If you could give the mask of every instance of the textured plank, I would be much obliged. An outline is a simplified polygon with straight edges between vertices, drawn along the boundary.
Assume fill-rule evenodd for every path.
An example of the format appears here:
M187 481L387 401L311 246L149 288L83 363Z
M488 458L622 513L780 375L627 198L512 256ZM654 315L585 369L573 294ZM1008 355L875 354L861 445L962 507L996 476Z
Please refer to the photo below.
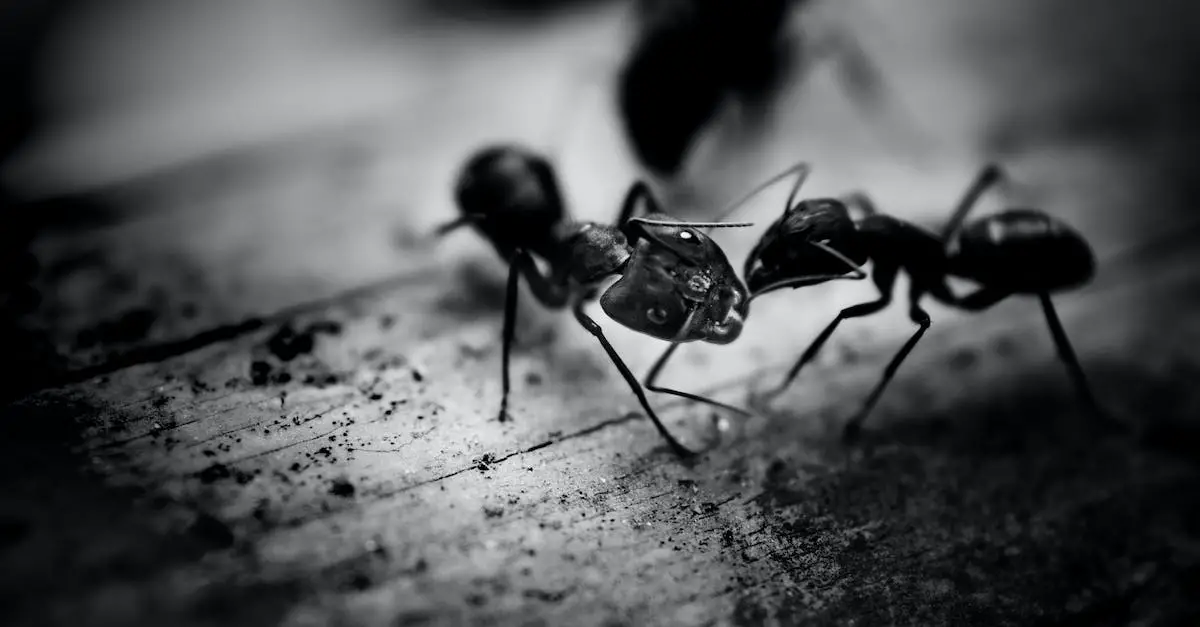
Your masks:
M419 235L452 211L445 191L456 161L505 122L504 135L539 140L561 75L529 67L529 91L493 84L497 116L473 119L478 92L426 103L439 117L368 121L131 183L116 192L141 211L102 234L65 235L42 243L44 258L63 264L41 319L75 368L111 363L110 372L42 391L3 408L0 436L0 609L5 624L285 625L548 624L610 625L897 624L1192 624L1200 611L1187 593L1200 584L1197 452L1197 253L1169 173L1156 171L1155 139L1127 138L1109 145L1085 136L1013 153L1012 167L1021 184L1009 198L1038 205L1079 225L1096 244L1102 270L1091 289L1058 298L1065 324L1106 408L1143 432L1141 442L1105 435L1078 410L1035 303L1015 300L971 319L933 307L935 324L880 404L861 448L843 448L834 437L911 327L902 308L844 327L794 389L752 421L730 422L692 405L655 399L677 431L695 441L721 427L721 446L688 464L672 459L593 340L569 319L522 303L512 423L496 422L502 271L480 241L465 233L428 248ZM773 136L756 136L733 124L714 135L689 183L668 190L684 214L700 214L769 171L806 153L819 163L808 193L837 193L862 184L899 215L936 223L972 172L983 129L908 163L878 145L822 74L787 95ZM869 285L841 284L795 292L758 302L744 337L729 347L687 346L665 381L741 403L748 391L770 384L837 309L874 296ZM633 174L602 111L560 152L562 173L580 216L609 216ZM462 92L499 67L513 69L589 32L603 45L612 20L526 41L458 73L447 69L448 93ZM934 54L883 54L910 90L958 84L944 65L913 73ZM636 372L644 372L663 346L600 320ZM77 341L83 330L147 307L156 314L143 332ZM732 258L743 257L756 231L721 234ZM785 192L778 189L751 210L773 218ZM936 23L903 27L928 34L946 26Z

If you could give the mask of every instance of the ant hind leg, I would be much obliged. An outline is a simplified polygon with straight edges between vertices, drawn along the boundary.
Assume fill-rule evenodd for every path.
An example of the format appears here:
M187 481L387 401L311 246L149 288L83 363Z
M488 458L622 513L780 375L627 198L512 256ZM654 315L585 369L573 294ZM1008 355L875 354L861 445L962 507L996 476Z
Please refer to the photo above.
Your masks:
M1107 414L1101 407L1094 396L1085 374L1066 334L1049 294L1039 294L1039 298L1060 359L1066 367L1078 394L1086 407L1105 428L1123 430L1123 425L1117 420Z
M848 307L842 310L822 331L805 350L780 384L763 395L767 399L774 398L787 389L798 375L804 366L813 360L820 349L843 320L871 315L885 309L891 302L894 283L898 273L898 267L891 265L880 265L875 268L872 276L881 296L876 300Z

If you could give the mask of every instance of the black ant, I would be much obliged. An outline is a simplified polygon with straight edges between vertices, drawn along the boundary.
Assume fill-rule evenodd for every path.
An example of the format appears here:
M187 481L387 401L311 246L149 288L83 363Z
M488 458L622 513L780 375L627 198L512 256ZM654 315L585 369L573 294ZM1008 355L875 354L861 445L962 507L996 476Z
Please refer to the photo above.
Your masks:
M739 337L747 311L747 290L719 245L698 228L747 227L750 223L683 222L664 214L646 182L636 180L626 195L615 224L569 220L554 170L547 159L521 146L495 145L480 150L468 159L456 182L455 197L462 216L438 229L440 235L469 224L509 263L502 341L502 396L498 419L505 422L510 388L509 365L517 309L518 277L524 275L535 297L545 308L560 309L570 306L578 323L598 340L672 450L681 455L695 454L672 436L654 412L642 388L593 319L583 309L598 297L604 313L631 330L674 343L698 341L724 345ZM692 395L647 385L651 390L708 402L739 412L747 412ZM602 282L614 276L620 278L600 295ZM642 217L633 215L643 200L648 210ZM539 268L535 256L547 266L548 273Z
M879 299L844 308L802 354L781 383L763 396L769 399L783 392L816 354L843 320L875 314L891 303L894 284L901 269L910 277L909 317L919 327L886 366L882 378L844 429L845 440L854 438L899 367L929 327L932 319L919 303L925 295L963 311L980 312L1013 295L1033 295L1039 297L1054 342L1081 399L1096 416L1108 420L1099 407L1052 303L1051 293L1077 288L1090 281L1095 273L1095 257L1088 243L1076 230L1039 210L1010 209L969 222L965 219L980 197L1005 177L999 165L986 165L967 189L940 235L878 211L868 195L857 191L841 199L817 198L794 201L811 168L803 164L793 169L796 179L781 217L771 225L747 257L743 272L752 300L777 289L805 287L839 279L862 280L868 276L862 268L868 260L874 263L870 274L880 293ZM951 276L971 280L982 286L966 296L956 295L945 282ZM676 347L672 345L654 366L660 370ZM855 205L863 216L855 221L847 205Z

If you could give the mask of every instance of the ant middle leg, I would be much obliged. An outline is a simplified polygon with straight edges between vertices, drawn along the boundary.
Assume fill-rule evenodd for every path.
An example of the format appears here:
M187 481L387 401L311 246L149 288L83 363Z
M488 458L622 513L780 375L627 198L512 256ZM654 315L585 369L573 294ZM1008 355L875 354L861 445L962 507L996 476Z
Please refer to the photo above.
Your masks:
M873 272L872 277L880 293L880 297L876 300L844 308L822 331L806 349L798 360L789 371L784 380L775 388L767 392L764 396L769 399L777 396L788 388L805 365L811 362L824 344L843 320L867 316L881 311L890 304L895 280L898 273L898 266L889 265L877 265Z
M865 401L858 413L845 425L843 432L843 440L853 440L859 435L863 423L880 398L898 369L931 325L931 319L927 312L922 309L919 302L923 292L915 286L910 292L910 319L919 326L917 331L910 337L885 368L884 372L882 377Z
M634 393L642 407L656 428L667 442L673 452L682 457L694 456L698 453L680 443L667 429L651 406L641 386L636 377L629 369L604 334L602 328L583 310L586 305L597 297L597 291L593 289L576 299L573 306L573 312L576 319L582 327L597 339Z

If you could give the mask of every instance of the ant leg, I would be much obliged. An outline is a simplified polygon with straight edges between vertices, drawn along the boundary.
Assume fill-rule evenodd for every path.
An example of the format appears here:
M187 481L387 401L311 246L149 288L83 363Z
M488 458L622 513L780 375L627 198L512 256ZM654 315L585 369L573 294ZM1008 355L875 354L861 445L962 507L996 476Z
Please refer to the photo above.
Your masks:
M986 191L1001 180L1004 174L999 165L993 163L983 167L960 199L951 217L944 227L941 236L942 241L948 245L959 234L967 215Z
M1089 411L1105 426L1113 428L1121 428L1120 423L1106 414L1101 408L1094 396L1085 374L1069 341L1049 294L1043 293L1038 295L1043 309L1060 358L1066 366L1078 394Z
M861 409L844 427L843 440L853 440L859 435L863 423L870 412L876 404L898 369L931 325L931 320L927 312L922 309L919 304L921 293L917 290L913 290L910 294L911 303L910 308L910 319L920 327L902 347L888 364L885 369L882 378L865 401Z
M518 279L520 275L520 267L515 259L510 265L506 287L506 295L502 336L502 398L497 420L502 423L507 421L508 417L507 409L510 391L510 360L511 350L515 335L515 323L519 293Z
M725 409L747 417L753 414L747 410L713 400L706 397L655 385L655 381L672 355L680 345L679 343L672 343L654 364L644 380L644 387L654 392L668 394L694 401Z
M524 274L535 296L541 303L549 308L560 308L566 303L566 291L560 284L548 279L541 274L527 251L518 249L510 264L506 287L506 294L502 335L502 397L498 418L498 422L506 422L509 417L507 410L510 391L510 361L511 351L515 338L515 326L519 296L519 276Z
M843 309L812 342L789 371L784 380L775 388L767 392L765 396L769 398L777 396L787 389L805 365L809 363L843 320L867 316L885 309L891 301L891 292L899 269L894 266L878 266L873 273L873 278L880 292L880 298L874 301L859 304Z
M604 334L601 328L584 310L584 306L595 298L596 291L592 290L576 300L573 306L573 311L576 319L582 327L596 338L633 391L647 415L671 448L673 452L682 457L692 456L697 453L682 445L666 428L652 408L640 384L637 379L625 364Z

